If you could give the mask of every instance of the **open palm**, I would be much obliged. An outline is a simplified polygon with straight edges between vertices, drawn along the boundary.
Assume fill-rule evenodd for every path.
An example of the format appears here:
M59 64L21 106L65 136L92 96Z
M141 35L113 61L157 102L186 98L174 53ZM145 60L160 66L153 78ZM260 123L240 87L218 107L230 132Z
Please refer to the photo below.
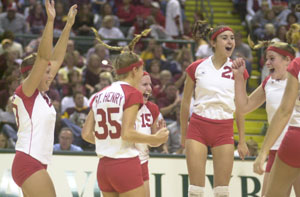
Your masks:
M48 20L50 20L54 21L55 15L56 17L55 5L54 0L46 0L45 3L46 11L48 18Z

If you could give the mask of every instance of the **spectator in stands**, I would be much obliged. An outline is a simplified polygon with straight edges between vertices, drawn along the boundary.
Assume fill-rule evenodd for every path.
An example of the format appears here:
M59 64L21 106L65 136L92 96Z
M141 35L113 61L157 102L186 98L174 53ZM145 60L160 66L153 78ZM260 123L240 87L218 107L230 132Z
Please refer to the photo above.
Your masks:
M120 22L118 16L115 15L112 10L112 6L107 2L106 4L105 2L101 8L100 12L99 13L101 14L95 14L94 16L94 20L95 28L98 29L102 26L103 22L105 16L109 16L109 15L113 17L114 21L113 27L114 26L119 28L120 26Z
M5 133L0 132L0 149L13 149L14 147L14 145L12 145Z
M29 12L29 14L27 18L26 19L27 23L31 33L34 34L41 34L44 29L46 22L47 18L45 13L43 9L42 3L38 1L34 4L32 9Z
M2 86L0 90L0 109L1 107L4 111L5 110L7 105L8 105L9 97L10 97L14 94L14 90L19 86L20 82L20 68L18 64L14 64L14 65L8 68L5 72L1 81L1 86Z
M77 68L75 65L74 59L74 55L73 52L67 52L65 56L64 61L63 63L64 67L60 68L58 72L58 81L59 85L67 84L69 82L68 75L72 70L74 70L78 71L81 75L82 73L81 69Z
M176 106L177 108L181 101L178 88L177 88L174 83L168 83L165 85L164 94L165 92L165 97L160 97L162 98L157 99L157 103L160 109L160 111L167 123L167 124L173 122L171 121L176 121Z
M170 70L172 74L175 74L179 72L176 65L174 64L170 64L170 63L165 57L163 53L163 49L161 45L160 46L159 44L155 46L154 52L153 56L154 55L153 59L150 59L145 62L145 65L146 71L150 71L149 68L150 65L153 60L155 59L160 61L160 70Z
M272 24L274 26L274 30L275 30L275 26L277 26L277 25L274 12L272 9L268 9L270 10L266 10L266 11L263 18L260 21L260 22L257 27L254 27L253 32L254 36L259 40L266 40L270 39L268 35L267 34L268 29L266 27L267 24ZM275 36L275 33L274 34Z
M296 15L298 19L298 21L296 22L300 23L300 12L296 12L296 9L297 1L291 1L290 5L289 3L289 8L283 9L276 17L277 21L279 21L279 25L287 25L287 16L291 13L297 14Z
M162 13L160 7L159 1L154 1L152 0L151 3L150 11L150 15L147 16L152 16L155 22L156 23L160 25L160 26L164 28L165 26L165 17Z
M151 29L150 36L155 39L157 40L160 39L170 40L173 38L169 35L168 35L164 27L159 24L152 15L151 15L146 18L145 22L147 25L146 29L147 28L149 28Z
M10 45L9 46L11 51L17 51L18 53L17 59L18 58L22 58L23 56L23 46L19 43L15 41L15 36L13 32L9 31L5 31L4 33L3 31L2 37L1 35L2 41L0 45L0 56L4 51L3 44L5 44L5 42Z
M150 64L149 73L152 83L152 85L153 87L158 86L161 84L160 79L161 63L161 61L155 59L153 60L152 60Z
M201 59L206 58L212 55L213 55L212 45L211 47L210 42L203 41L202 44L200 44L195 54L195 55L197 59Z
M56 1L55 3L56 17L54 23L54 35L60 35L62 30L63 30L63 26L64 27L66 22L66 18L65 5L62 1Z
M75 49L75 44L74 40L69 40L68 42L67 49L67 53L69 52L73 53L74 59L74 66L81 69L83 68L85 61L84 57L81 55L79 51Z
M88 60L87 61L87 65L83 73L84 84L88 91L88 95L89 95L94 92L94 87L99 81L99 75L102 70L102 60L96 53L90 55Z
M104 88L112 84L114 80L112 75L111 72L104 71L99 74L99 83L96 84L94 88L94 91L91 93L93 94L91 97L90 95L89 104L91 100L92 99L94 94L100 91Z
M68 72L68 82L60 85L61 90L61 94L63 97L67 95L70 95L72 91L73 85L77 83L82 83L82 77L81 73L77 70L70 70L72 71ZM86 90L85 89L85 87L81 92L85 94Z
M251 76L252 68L252 64L253 60L252 53L251 49L249 45L243 42L242 35L242 33L238 31L236 31L235 34L235 48L233 52L231 57L233 60L237 58L242 58L245 60L246 64L246 68L249 75L250 76Z
M59 142L58 144L54 144L53 150L56 151L83 151L82 148L73 144L72 145L73 139L73 135L70 129L68 128L62 128L59 135Z
M117 15L119 18L121 31L123 27L124 28L122 32L125 34L123 35L127 35L127 32L130 27L134 24L137 13L136 15L136 6L130 2L133 2L130 0L122 0L122 4L120 4L117 8Z
M290 26L295 23L297 23L299 19L298 18L296 14L294 13L289 13L287 16L286 23L287 21L287 25L285 26L287 26L287 30L289 30Z
M8 100L8 101L7 105L4 111L1 108L0 111L0 118L1 132L5 134L10 140L12 142L16 142L17 138L17 126L15 118L13 111L13 107L11 103L11 101L12 95Z
M145 61L146 61L150 59L153 59L154 56L155 46L158 44L155 39L150 39L148 42L146 49L141 52L141 55L140 55L144 62ZM165 57L164 58L165 60Z
M90 4L81 4L83 5L79 7L79 11L76 17L75 23L73 27L74 30L76 35L90 35L90 28L93 27L94 27L94 16L92 12L90 10Z
M285 25L279 25L281 26L277 27L276 35L276 39L278 39L277 41L287 42L285 41L287 41L286 38L287 29Z
M168 83L172 83L173 82L172 73L168 70L161 70L160 73L160 77L159 75L160 79L159 77L160 84L153 87L153 91L152 93L156 100L157 99L161 97L165 97L166 96L165 94L165 90L166 86Z
M180 4L178 0L168 0L166 11L166 32L171 36L174 38L180 38L184 32L183 31L182 17Z
M247 0L247 4L246 7L247 11L246 20L248 27L250 27L251 21L257 11L258 12L260 10L262 3L264 0ZM272 7L272 3L271 0L265 0L266 1L268 2L269 9L273 8Z
M19 65L17 57L18 57L18 51L16 51L9 46L12 44L7 43L6 44L4 40L4 53L0 55L0 77L3 76L3 75L7 69L15 67ZM19 69L18 66L16 69L20 70Z
M270 75L263 81L261 85L248 96L244 86L243 81L242 74L245 68L245 61L241 58L234 61L233 64L235 81L236 103L237 106L241 111L244 114L248 113L256 109L260 106L266 101L266 109L268 116L268 122L270 123L279 107L282 100L287 83L288 74L287 70L288 66L295 57L295 52L293 48L287 43L279 42L275 42L270 44L266 50L266 65L270 71ZM277 141L270 146L269 158L265 172L264 183L262 191L262 196L264 196L266 191L266 185L269 184L270 173L275 157L278 159L279 152L278 151L283 142L284 137L288 131L288 125L283 130L281 136L277 140ZM267 42L266 40L265 43L258 44L255 48L263 47ZM271 135L268 132L267 135Z
M180 105L176 105L175 111L176 113L176 121L173 122L167 126L167 128L169 131L169 138L167 143L168 147L168 152L172 154L177 154L181 153L179 152L181 148L181 140L180 123Z
M73 107L75 106L75 102L73 97L73 93L78 92L83 92L84 88L83 84L81 82L77 82L72 85L72 89L70 90L73 90L69 92L70 94L64 97L63 98L61 101L61 113L64 113L67 108ZM88 106L88 100L86 96L84 96L84 106Z
M117 27L114 26L114 22L115 23L113 15L108 15L103 18L103 20L102 25L98 31L99 35L103 38L108 39L110 38L115 39L124 39L125 37L121 30ZM111 45L115 45L117 41L112 41L104 40L104 42ZM119 41L117 44L120 46L125 46L126 44L127 43L123 41Z
M2 33L5 31L10 31L15 33L16 34L24 34L28 32L28 27L27 27L24 15L17 13L17 8L15 3L13 3L8 7L6 12L0 14L0 33Z
M258 144L255 140L251 139L250 139L247 141L246 142L249 152L249 156L254 157L256 157L258 154Z
M41 36L41 35L36 38L37 39L32 39L26 47L25 45L25 55L28 55L32 53L37 52L38 48L40 42L42 37Z

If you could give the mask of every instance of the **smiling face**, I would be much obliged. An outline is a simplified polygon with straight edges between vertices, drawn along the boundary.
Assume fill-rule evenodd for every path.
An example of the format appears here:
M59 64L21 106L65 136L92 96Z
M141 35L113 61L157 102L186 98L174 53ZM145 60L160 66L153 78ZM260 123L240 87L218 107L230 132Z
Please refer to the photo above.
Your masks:
M290 62L290 60L286 57L283 56L276 52L269 50L268 50L266 54L266 65L270 72L270 74L273 80L274 79L281 80L286 78L287 72L286 70L288 65Z
M229 57L231 56L233 51L235 47L235 41L234 34L233 32L228 30L221 33L216 37L216 40L213 40L211 44L215 49L215 54L218 56L224 56Z
M151 85L152 85L150 76L148 75L144 75L141 80L139 88L140 91L142 92L143 96L144 103L146 103L152 92L152 90Z
M51 69L51 65L48 65L48 66L41 81L40 82L39 87L38 85L38 90L43 92L44 91L48 91L52 81L53 77L51 73L50 74Z

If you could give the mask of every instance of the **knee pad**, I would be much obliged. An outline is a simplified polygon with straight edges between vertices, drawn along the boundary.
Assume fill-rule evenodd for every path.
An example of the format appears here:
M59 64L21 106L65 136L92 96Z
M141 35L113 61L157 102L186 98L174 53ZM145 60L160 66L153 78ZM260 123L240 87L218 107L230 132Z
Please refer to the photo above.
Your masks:
M193 185L189 185L188 193L188 197L204 197L204 187L197 186Z
M227 186L218 186L213 189L214 193L214 197L229 197L229 187Z

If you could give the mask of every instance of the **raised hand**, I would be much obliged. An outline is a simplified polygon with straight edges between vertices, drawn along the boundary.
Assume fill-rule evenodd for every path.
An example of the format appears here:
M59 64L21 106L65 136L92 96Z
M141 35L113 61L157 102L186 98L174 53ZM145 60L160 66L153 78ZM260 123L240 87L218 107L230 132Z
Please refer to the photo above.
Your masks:
M154 147L155 147L159 146L167 141L169 136L169 131L168 129L164 127L165 128L163 128L159 130L158 131L155 135L156 139L156 143L150 145Z
M238 58L234 60L232 66L233 74L235 75L242 74L242 76L246 68L245 60L242 58Z
M67 20L67 24L71 25L72 26L74 24L76 15L77 13L77 4L73 5L69 10Z
M53 21L54 21L56 14L55 8L55 4L54 0L45 0L45 5L47 16L48 16L48 20Z
M258 174L262 175L264 173L264 169L263 166L266 159L267 155L263 153L260 153L256 159L253 165L253 171Z

